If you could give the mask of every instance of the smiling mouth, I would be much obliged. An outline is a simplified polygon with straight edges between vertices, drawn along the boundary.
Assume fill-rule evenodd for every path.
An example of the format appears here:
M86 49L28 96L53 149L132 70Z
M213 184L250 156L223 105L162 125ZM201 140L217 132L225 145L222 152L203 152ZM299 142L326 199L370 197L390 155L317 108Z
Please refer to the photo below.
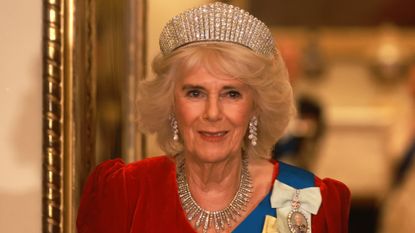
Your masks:
M219 131L215 132L203 131L199 131L199 133L203 139L204 139L208 141L218 141L223 139L224 137L228 132L229 131Z

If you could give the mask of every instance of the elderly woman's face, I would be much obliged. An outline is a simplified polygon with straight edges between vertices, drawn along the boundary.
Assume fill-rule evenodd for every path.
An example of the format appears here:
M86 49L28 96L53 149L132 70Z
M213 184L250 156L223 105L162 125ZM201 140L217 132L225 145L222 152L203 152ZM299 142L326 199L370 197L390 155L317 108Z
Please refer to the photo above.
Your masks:
M210 75L203 67L195 70L188 75L177 80L175 88L175 112L179 127L180 135L184 142L185 153L200 161L207 162L217 162L222 161L230 156L240 156L242 142L247 129L248 124L253 115L253 91L249 86L234 78L223 75L219 76Z

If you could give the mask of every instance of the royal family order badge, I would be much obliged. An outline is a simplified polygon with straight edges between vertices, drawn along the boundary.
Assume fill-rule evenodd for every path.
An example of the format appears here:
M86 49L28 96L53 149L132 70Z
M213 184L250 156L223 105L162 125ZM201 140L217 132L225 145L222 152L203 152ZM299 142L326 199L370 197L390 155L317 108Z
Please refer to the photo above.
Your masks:
M306 214L304 213L300 210L301 204L301 203L299 199L299 195L300 191L296 189L296 191L291 202L291 207L292 209L289 213L287 217L288 226L291 233L310 233L310 229L308 221L306 217Z
M319 187L312 187L301 189L296 189L293 187L276 180L274 183L273 191L271 197L271 206L276 209L277 225L278 232L283 233L312 233L311 225L311 217L317 213L322 201Z

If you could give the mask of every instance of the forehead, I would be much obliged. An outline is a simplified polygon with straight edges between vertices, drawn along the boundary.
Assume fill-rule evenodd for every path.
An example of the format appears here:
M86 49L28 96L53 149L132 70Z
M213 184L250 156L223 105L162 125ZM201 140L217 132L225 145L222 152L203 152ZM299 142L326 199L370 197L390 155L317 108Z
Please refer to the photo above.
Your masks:
M244 83L240 80L227 74L215 73L210 72L203 67L199 67L191 70L179 78L178 84L191 85L198 85L225 86L229 86L244 87L248 88L248 85Z

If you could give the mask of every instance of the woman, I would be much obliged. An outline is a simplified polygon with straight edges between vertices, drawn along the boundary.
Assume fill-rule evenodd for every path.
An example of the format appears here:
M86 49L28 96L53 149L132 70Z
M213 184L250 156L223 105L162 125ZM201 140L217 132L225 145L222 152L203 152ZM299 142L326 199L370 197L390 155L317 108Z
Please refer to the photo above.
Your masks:
M161 54L153 60L153 69L156 74L155 79L141 83L140 96L138 103L141 128L157 134L159 144L168 155L156 157L126 165L120 160L103 162L91 175L85 187L78 215L77 227L79 233L94 232L239 232L267 232L264 226L275 225L273 232L295 232L291 218L299 214L305 219L306 229L315 232L347 232L347 226L350 194L346 186L334 180L321 180L310 173L281 163L270 161L272 144L280 137L292 114L292 95L284 64L275 47L270 31L263 23L246 12L227 4L214 3L187 11L173 18L165 27L160 37Z

